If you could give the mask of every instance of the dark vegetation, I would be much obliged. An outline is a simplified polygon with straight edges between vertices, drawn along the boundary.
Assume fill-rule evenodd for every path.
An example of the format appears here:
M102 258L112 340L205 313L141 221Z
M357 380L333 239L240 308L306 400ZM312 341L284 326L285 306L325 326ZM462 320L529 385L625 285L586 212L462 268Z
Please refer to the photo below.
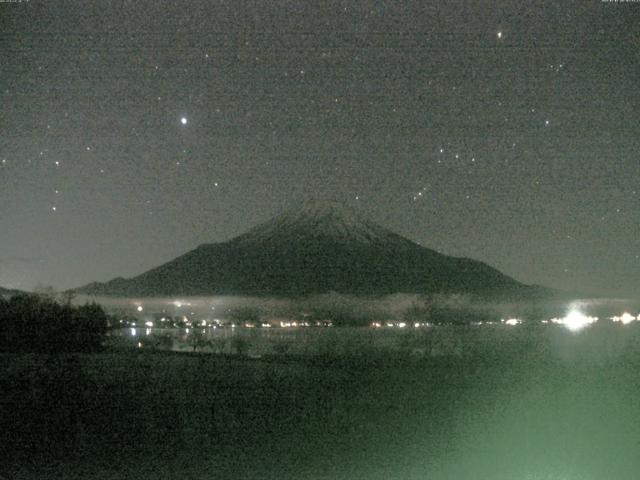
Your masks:
M25 294L14 296L8 299L0 298L0 351L9 352L63 353L74 352L93 352L100 349L106 335L108 324L108 318L102 307L94 303L74 307L70 302L62 303L46 296Z

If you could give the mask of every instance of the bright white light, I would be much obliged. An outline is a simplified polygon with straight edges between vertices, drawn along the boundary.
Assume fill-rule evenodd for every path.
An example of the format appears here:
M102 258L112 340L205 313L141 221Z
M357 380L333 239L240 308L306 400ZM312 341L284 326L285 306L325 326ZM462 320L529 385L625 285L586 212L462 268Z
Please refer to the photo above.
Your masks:
M182 125L186 125L188 122L188 121L186 117L182 117L180 120L180 121Z
M522 323L521 320L520 320L516 318L511 318L504 321L505 324L510 326L514 326L519 324Z
M498 33L497 31L497 37L498 39L502 39L503 34L500 30Z
M143 308L140 304L138 307L137 305L137 310L138 312L142 312L143 310Z
M136 328L130 328L131 337L132 336L136 336Z
M627 312L624 312L621 316L617 316L611 317L611 320L615 322L620 322L625 325L630 323L636 320L636 318L632 315Z
M590 317L585 315L578 311L573 310L560 322L567 328L572 331L578 331L582 329L588 325L597 321L597 317Z
M399 328L403 328L406 327L406 323L402 322L401 321L398 325Z
M154 326L153 322L149 321L148 321L144 323L146 324L145 325L148 327L152 327Z

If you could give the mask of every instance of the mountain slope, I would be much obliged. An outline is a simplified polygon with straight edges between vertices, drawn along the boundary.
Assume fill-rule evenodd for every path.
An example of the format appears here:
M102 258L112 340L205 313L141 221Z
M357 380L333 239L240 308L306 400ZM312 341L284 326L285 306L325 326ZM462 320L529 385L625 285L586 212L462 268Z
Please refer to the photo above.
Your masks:
M419 245L376 224L357 212L340 204L312 202L276 217L227 242L203 245L163 265L130 279L118 278L106 283L93 283L81 288L76 292L101 295L146 296L227 294L276 295L293 295L321 293L332 291L357 294L420 293L532 294L537 288L523 285L484 263L464 258L449 257Z
M13 289L8 289L1 287L0 288L0 297L2 297L7 298L15 295L24 294L25 292Z

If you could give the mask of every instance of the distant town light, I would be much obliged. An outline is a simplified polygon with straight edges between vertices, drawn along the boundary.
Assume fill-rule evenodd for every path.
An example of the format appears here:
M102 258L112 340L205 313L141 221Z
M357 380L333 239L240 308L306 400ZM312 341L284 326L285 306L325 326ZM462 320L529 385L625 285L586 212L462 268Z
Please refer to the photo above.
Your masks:
M620 322L624 325L626 325L636 320L636 317L635 317L627 312L624 312L621 316L617 316L611 317L611 320L615 322Z
M561 321L556 323L561 323L567 328L571 331L575 332L579 331L590 324L596 322L598 317L593 317L587 316L576 310L572 310L565 318L561 319Z

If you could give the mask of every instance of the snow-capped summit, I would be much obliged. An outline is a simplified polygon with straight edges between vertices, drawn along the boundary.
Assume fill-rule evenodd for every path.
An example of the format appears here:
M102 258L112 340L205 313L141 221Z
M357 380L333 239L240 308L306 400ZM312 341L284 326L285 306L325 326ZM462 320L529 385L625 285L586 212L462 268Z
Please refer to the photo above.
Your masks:
M255 227L235 239L235 243L268 243L297 242L324 239L339 242L357 242L365 244L371 244L406 240L373 222L362 213L339 202L314 200L306 202L299 207L290 209L266 222Z

